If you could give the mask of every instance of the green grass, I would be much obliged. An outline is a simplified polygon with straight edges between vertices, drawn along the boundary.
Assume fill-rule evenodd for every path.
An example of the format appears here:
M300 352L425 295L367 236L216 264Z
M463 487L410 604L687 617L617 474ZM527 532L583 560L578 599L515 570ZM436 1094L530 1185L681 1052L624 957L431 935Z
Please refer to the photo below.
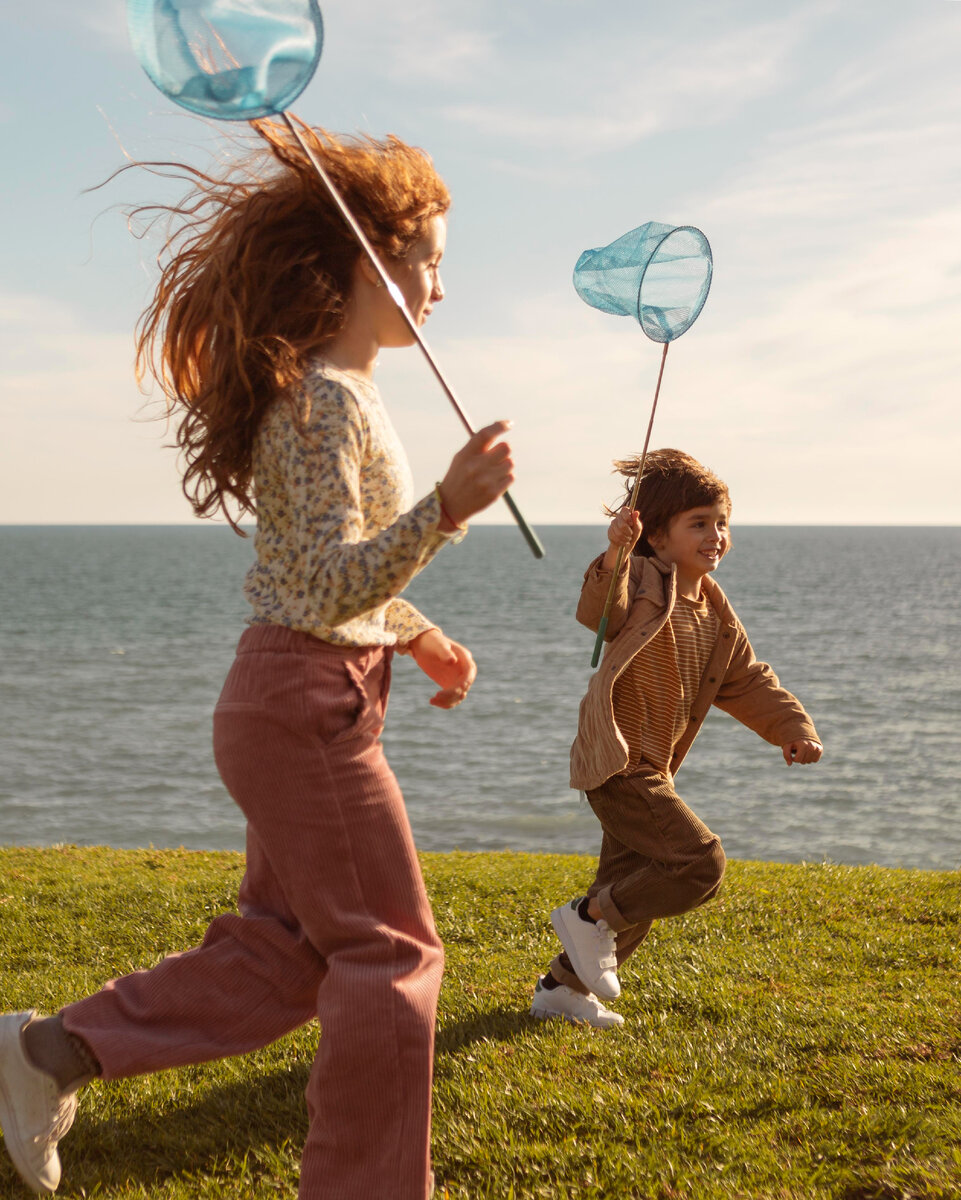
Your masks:
M622 973L624 1029L605 1032L531 1020L526 1013L533 984L556 950L548 910L589 882L593 861L583 857L459 853L423 856L425 874L448 959L439 1013L435 1090L434 1160L440 1192L452 1198L633 1197L653 1200L746 1198L872 1200L961 1197L961 873L733 862L721 897L703 909L661 924ZM312 1025L258 1054L84 1090L75 1128L63 1143L64 1197L254 1200L295 1196L299 1149L306 1127L302 1095L319 1031ZM244 862L237 854L64 848L0 850L0 1010L34 1006L49 1012L115 976L197 942L211 916L232 907ZM0 1159L0 1197L24 1195L5 1156Z

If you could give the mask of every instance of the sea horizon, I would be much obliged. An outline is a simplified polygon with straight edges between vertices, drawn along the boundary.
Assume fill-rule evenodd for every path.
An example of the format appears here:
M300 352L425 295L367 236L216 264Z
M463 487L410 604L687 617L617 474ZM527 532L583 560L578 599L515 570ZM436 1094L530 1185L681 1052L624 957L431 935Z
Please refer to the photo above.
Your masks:
M956 733L961 706L961 533L953 526L753 526L736 525L733 549L716 574L756 648L810 712L826 747L821 764L787 768L777 750L718 710L712 711L678 777L678 792L719 836L731 858L957 869L961 864L961 747ZM241 589L254 541L227 535L229 527L194 521L179 525L0 525L0 678L0 843L243 849L244 822L216 774L210 744L210 716L249 612ZM479 524L464 542L444 549L404 595L474 654L480 673L468 701L451 713L430 708L431 687L407 658L397 658L383 745L402 788L419 848L596 853L601 833L591 810L568 785L568 754L590 669L593 638L572 616L586 564L603 548L603 525L540 525L548 556L537 562L513 525Z

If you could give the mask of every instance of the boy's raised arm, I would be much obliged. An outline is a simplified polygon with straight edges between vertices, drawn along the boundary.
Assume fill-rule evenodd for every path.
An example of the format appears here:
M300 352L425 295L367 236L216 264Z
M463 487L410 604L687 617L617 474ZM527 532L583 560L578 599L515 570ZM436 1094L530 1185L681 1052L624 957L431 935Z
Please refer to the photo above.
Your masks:
M629 612L632 598L630 584L631 551L638 540L642 530L639 514L628 507L623 507L615 515L608 528L608 547L603 556L593 561L586 572L575 618L594 632L599 628L610 588L611 574L617 565L618 554L621 554L621 564L613 596L605 638L611 641L621 628Z

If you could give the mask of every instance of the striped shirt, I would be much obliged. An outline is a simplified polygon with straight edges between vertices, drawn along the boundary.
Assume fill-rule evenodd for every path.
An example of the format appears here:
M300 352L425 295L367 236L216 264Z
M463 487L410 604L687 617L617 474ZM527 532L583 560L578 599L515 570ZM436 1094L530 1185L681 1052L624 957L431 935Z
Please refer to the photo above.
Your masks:
M669 618L661 630L638 652L615 682L612 695L615 721L628 746L629 758L624 774L635 769L642 758L669 776L671 756L689 721L691 708L716 639L720 622L703 589L699 600L695 601L679 595Z

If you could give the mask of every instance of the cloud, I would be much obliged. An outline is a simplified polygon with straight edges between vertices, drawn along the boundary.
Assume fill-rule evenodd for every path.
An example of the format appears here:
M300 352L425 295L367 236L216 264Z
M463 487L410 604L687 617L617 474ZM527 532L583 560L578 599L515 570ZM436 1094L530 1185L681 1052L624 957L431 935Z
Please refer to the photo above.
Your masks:
M695 215L715 246L714 291L698 324L670 353L653 442L683 446L730 478L739 520L750 522L961 522L961 505L953 482L961 446L955 399L961 374L961 208L956 202L956 132L961 106L943 48L933 49L929 28L906 37L900 28L823 68L816 87L791 76L798 47L813 26L796 19L747 32L739 44L755 55L766 45L765 65L743 81L735 48L720 37L697 48L691 62L705 64L714 45L718 70L702 72L701 96L726 106L722 133L732 149L725 175L702 179L675 200L677 209ZM517 499L533 521L598 522L600 502L613 499L609 460L641 446L656 373L657 350L629 323L590 312L560 294L522 297L503 317L501 335L450 340L441 348L454 380L465 380L481 401L478 419L511 414L518 466ZM682 122L695 104L697 70L688 78L668 55L663 64L665 104L596 128L594 142L636 135L667 119ZM500 123L521 139L562 139L565 127L558 114L529 115L517 122L504 106L460 113L492 135ZM749 139L732 119L739 105L782 86L795 88L789 109ZM436 409L409 408L413 378L398 389L399 420L409 426L419 473L430 472L420 451L443 418ZM917 488L891 488L908 463L919 473ZM597 107L587 109L568 144L588 135ZM900 63L897 88L892 81L891 62ZM891 57L894 42L904 47L904 58ZM636 80L652 82L642 62ZM416 386L421 397L431 384L422 378Z
M84 4L77 4L70 0L34 0L28 5L11 5L4 15L5 21L23 29L40 30L63 37L69 30L79 30L94 34L98 41L106 44L109 49L130 53L124 0L84 0Z
M719 197L704 196L703 211L718 220L745 220L773 223L802 222L805 229L817 224L827 234L847 233L852 225L867 228L872 221L893 212L923 211L955 173L954 156L958 123L941 119L918 122L905 129L892 128L880 114L861 114L855 123L822 122L760 147L750 165L728 183Z
M110 402L107 397L125 383L129 390L132 379L132 340L129 335L105 334L90 329L79 314L63 303L51 297L0 294L0 321L8 335L0 355L0 372L8 402L15 411L29 411L34 401L43 397L46 415L57 416L62 405L99 416Z
M654 436L654 445L679 445L712 465L736 487L738 519L750 523L961 523L961 504L955 484L961 442L956 400L961 370L961 204L891 229L888 236L854 244L825 271L786 278L748 314L732 302L721 283L693 330L670 349ZM531 521L597 522L601 503L616 498L609 462L642 446L660 354L632 322L592 312L566 296L548 295L519 301L505 315L506 332L500 336L455 338L442 342L438 357L476 423L510 415L518 474L515 497ZM426 491L464 438L418 356L410 351L386 363L382 388L411 454L421 489ZM915 489L891 486L907 465L917 473ZM503 521L496 508L484 519ZM949 249L932 256L930 246Z
M124 54L130 54L131 50L127 26L126 7L123 0L94 0L80 6L70 5L77 19L88 29L96 35L111 49Z
M335 40L361 49L367 63L376 63L376 74L394 82L408 83L413 86L448 85L470 77L490 60L496 36L480 27L484 16L473 5L455 0L412 0L400 5L390 0L367 0L363 5L344 3L325 6L324 16Z
M589 10L578 0L516 6L501 0L416 0L412 6L327 0L331 98L346 129L366 103L409 121L405 134L433 149L456 185L458 216L449 261L460 283L431 325L441 362L476 422L512 415L519 478L513 492L526 515L537 521L598 521L601 501L613 499L609 460L640 446L656 373L659 352L632 324L586 310L569 287L575 254L652 217L694 221L710 236L717 264L713 292L699 323L670 353L654 441L686 447L730 480L739 521L961 520L953 485L960 448L957 410L961 271L956 132L961 112L954 59L961 5L942 3L901 9L800 0L776 10L758 0L678 5L653 21L649 7L627 3ZM6 520L23 519L41 499L51 520L188 519L161 426L136 420L143 402L133 382L124 252L117 259L101 254L88 286L101 289L88 311L110 312L118 334L88 320L85 308L34 295L0 296L6 356L0 366L6 412L0 509ZM415 350L383 355L382 388L426 492L464 439L459 425ZM83 21L124 44L124 89L133 75L120 1L37 0L30 28L58 23L69 38ZM42 263L56 245L32 200L11 221ZM910 462L924 464L924 479L895 495L889 481ZM20 290L48 287L30 264ZM96 118L81 118L71 140L89 127L104 135ZM25 166L31 196L42 193ZM157 137L158 117L141 126Z
M951 71L935 69L929 28L925 40L891 33L904 57L897 59L887 39L864 50L858 61L856 88L847 63L826 78L806 121L763 137L722 182L699 187L689 203L714 245L717 268L714 305L721 294L740 308L744 322L753 323L787 287L807 295L807 309L798 306L795 315L804 327L829 335L836 322L846 327L845 312L857 311L863 320L877 319L878 308L914 310L924 305L956 311L957 295L949 276L957 257L957 133L961 104ZM911 87L911 103L901 103L889 74L892 60L900 63L902 85ZM846 77L851 104L842 110L835 106L837 76Z
M90 327L80 313L54 299L42 296L4 294L0 296L0 322L5 332L0 367L0 387L4 396L4 435L0 457L0 513L5 523L94 523L178 521L189 520L189 510L179 494L173 453L161 448L169 440L162 422L149 421L133 377L131 334L103 333Z
M735 32L659 33L655 27L634 31L621 30L617 15L591 29L576 28L562 47L547 46L541 58L527 55L521 71L509 53L502 66L496 91L506 99L493 105L479 100L448 104L440 111L446 119L487 137L507 137L538 148L564 147L572 155L592 155L632 145L652 135L692 126L702 128L728 122L744 105L781 88L793 72L792 59L821 5L808 10L800 8L777 20L761 22Z

